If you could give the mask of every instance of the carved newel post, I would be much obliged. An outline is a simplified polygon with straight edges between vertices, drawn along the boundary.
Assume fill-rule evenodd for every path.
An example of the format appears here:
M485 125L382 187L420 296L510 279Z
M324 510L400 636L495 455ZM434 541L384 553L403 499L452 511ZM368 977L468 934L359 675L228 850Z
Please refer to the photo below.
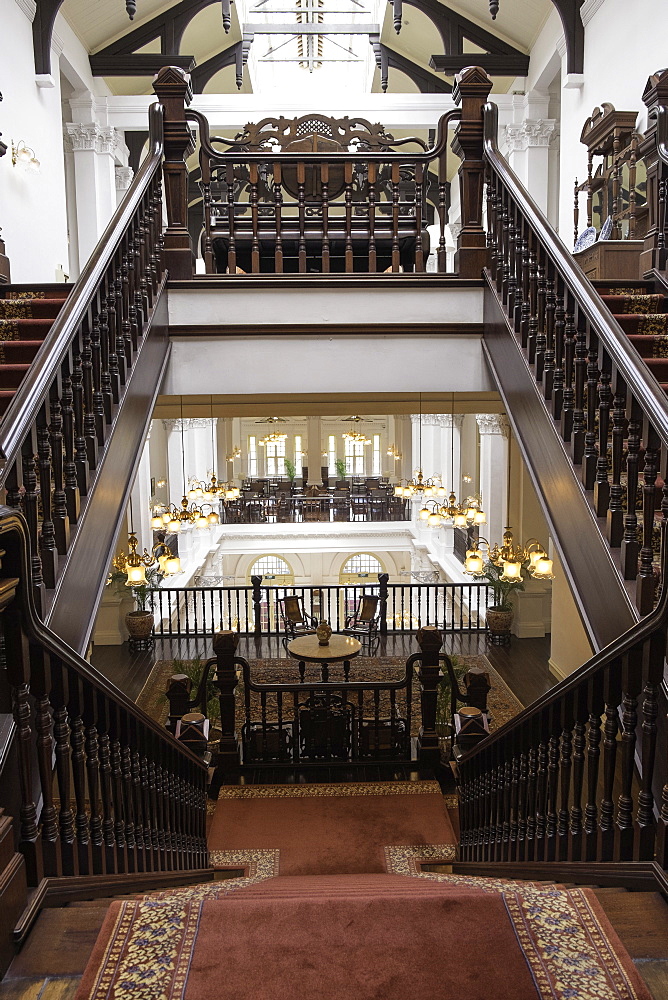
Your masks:
M220 782L220 777L238 770L240 763L240 748L235 726L235 691L238 679L235 661L236 651L239 639L236 631L222 630L214 634L213 647L217 660L216 674L214 682L219 691L221 737L216 768L216 784Z
M484 181L483 136L483 109L492 87L492 81L484 69L474 66L466 68L455 77L455 85L452 96L457 104L461 104L462 116L455 132L452 148L462 160L459 168L461 219L462 227L458 240L458 247L455 258L455 270L461 277L480 278L483 268L487 265L486 235L482 224Z
M418 758L420 763L435 767L440 762L439 743L436 727L437 702L440 667L439 655L443 642L442 634L436 626L422 626L417 633L416 638L421 651L421 664L418 675L421 689L421 726L418 738Z
M645 274L653 269L664 270L666 265L666 209L668 177L668 167L659 156L659 144L668 142L668 70L664 69L655 73L649 77L642 98L648 110L648 127L638 149L639 155L645 161L647 173L647 192L648 224L640 259L640 273Z
M171 279L184 280L192 278L194 271L194 259L190 235L187 225L187 201L188 173L186 160L195 148L194 136L185 118L185 110L192 100L192 92L189 75L177 67L164 67L153 82L154 90L164 110L164 155L163 172L168 224L164 237L164 249L165 265Z

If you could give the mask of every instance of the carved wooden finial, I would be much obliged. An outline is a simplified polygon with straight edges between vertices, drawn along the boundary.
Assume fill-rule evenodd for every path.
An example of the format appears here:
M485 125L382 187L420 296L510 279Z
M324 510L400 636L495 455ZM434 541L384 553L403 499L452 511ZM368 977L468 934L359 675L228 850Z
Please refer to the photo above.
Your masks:
M416 635L416 639L422 651L426 653L437 653L441 648L443 644L443 637L441 632L436 626L430 625L425 625L420 628Z

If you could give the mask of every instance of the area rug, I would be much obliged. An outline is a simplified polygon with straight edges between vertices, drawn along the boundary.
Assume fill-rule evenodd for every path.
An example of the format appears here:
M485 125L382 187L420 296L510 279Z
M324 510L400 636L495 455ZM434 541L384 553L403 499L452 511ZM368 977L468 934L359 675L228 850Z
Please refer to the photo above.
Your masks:
M652 1000L592 893L587 890L485 893L474 888L443 886L389 876L386 887L356 891L352 878L343 876L343 891L327 891L322 879L306 879L290 893L272 892L283 880L273 879L218 899L119 901L112 902L75 1000L124 1000L133 996L148 1000L257 1000L409 1000L415 997L455 996L464 1000L486 1000L495 995L508 1000Z
M434 781L393 781L365 783L324 783L297 785L266 785L222 786L208 837L210 856L213 865L220 863L219 852L255 849L279 851L279 875L312 875L386 872L385 849L387 845L415 844L444 846L439 861L454 861L456 840L438 783Z
M486 671L490 676L491 689L488 695L488 707L491 715L490 732L494 731L521 712L524 707L484 655L457 656L457 661L465 670L478 669ZM172 660L162 660L156 662L137 700L137 705L159 723L164 725L168 716L168 704L165 693L169 679L175 671ZM372 681L398 681L404 676L406 659L401 657L359 657L351 662L350 680L361 678ZM252 678L265 683L278 682L298 682L298 673L295 661L275 658L252 661ZM420 692L418 678L414 676L412 688L412 711L411 736L417 736L420 728ZM237 687L236 712L237 731L240 732L244 721L243 682ZM316 681L319 677L319 670L309 665L306 670L305 687L310 680ZM332 666L330 678L333 682L343 677L341 665ZM267 721L274 721L275 710L270 698L267 708ZM259 695L253 695L252 704L259 706Z

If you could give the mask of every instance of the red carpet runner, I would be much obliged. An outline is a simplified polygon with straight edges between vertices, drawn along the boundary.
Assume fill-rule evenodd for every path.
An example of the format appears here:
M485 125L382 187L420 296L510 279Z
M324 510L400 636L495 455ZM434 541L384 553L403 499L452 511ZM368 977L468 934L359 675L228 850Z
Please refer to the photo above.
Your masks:
M435 823L436 815L421 811L434 792L429 790L398 795L308 794L279 800L301 804L288 823L288 809L273 811L281 822L262 831L246 817L248 834L266 839L245 850L235 850L225 823L216 818L229 812L229 802L249 804L253 799L225 797L218 805L212 834L225 838L227 863L247 869L244 877L152 894L137 902L113 902L79 989L76 1000L369 1000L413 1000L418 997L488 1000L492 996L513 1000L652 1000L593 895L586 890L567 891L529 883L421 873L414 859L430 856L431 846L409 821L412 813ZM298 867L298 844L303 837L309 866L322 867L324 855L318 855L311 840L316 830L325 831L326 821L309 829L297 822L306 815L302 804L327 801L333 828L331 843L343 832L356 829L355 849L338 850L336 863L349 867L364 857L386 857L386 872L341 874L285 875L283 865L287 854L291 867ZM391 831L389 815L374 799L389 801L398 816L394 830L412 831L414 844L376 844L370 854L372 825L384 836ZM441 799L440 837L450 828ZM266 792L254 801L274 804L280 799ZM254 818L268 820L269 812L258 810ZM367 820L357 821L355 807Z

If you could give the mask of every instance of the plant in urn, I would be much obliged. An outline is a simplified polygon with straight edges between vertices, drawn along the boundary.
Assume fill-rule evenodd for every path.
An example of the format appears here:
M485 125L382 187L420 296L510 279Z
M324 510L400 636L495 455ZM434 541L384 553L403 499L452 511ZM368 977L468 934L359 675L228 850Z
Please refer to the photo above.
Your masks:
M318 638L319 645L324 646L329 644L329 640L332 634L332 629L328 622L323 620L319 624L316 630L316 634Z

